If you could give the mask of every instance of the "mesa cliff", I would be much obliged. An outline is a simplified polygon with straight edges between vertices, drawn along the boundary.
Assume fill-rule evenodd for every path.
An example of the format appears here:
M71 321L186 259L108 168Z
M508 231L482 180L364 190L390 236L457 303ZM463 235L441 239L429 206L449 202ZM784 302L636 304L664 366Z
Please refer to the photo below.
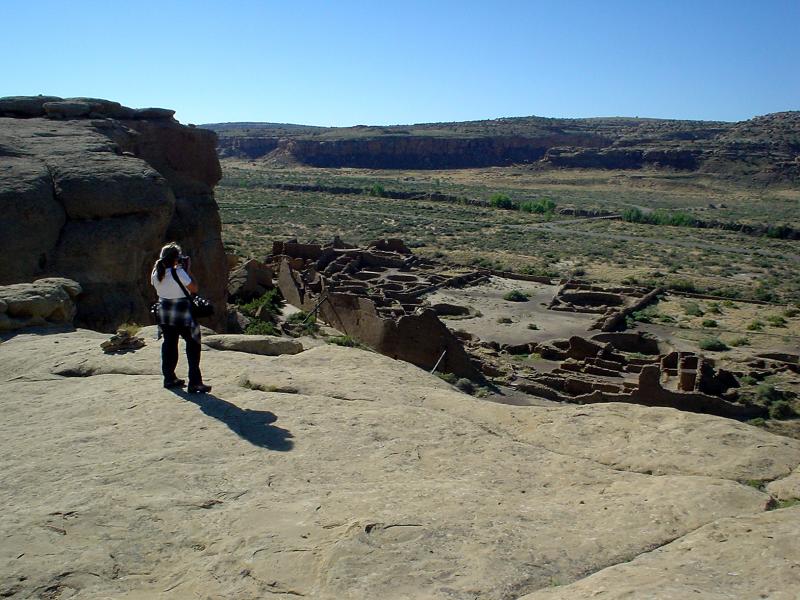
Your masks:
M42 96L1 98L0 106L0 249L6 258L0 265L0 284L27 282L48 277L65 277L78 282L83 291L78 304L76 324L107 331L126 321L147 322L147 306L153 298L148 276L161 244L175 239L192 255L194 272L201 284L201 291L218 306L225 306L227 267L221 239L219 214L212 190L222 175L215 151L216 135L209 131L179 124L170 109L132 109L111 101L87 98L66 99ZM222 314L212 325L222 322Z
M203 125L219 134L219 156L294 162L317 167L351 167L381 169L450 169L529 164L546 168L626 169L657 168L754 177L766 181L795 180L800 177L800 111L769 114L738 123L632 118L560 119L525 117L455 123L439 123L404 126L328 128L262 123L229 123Z

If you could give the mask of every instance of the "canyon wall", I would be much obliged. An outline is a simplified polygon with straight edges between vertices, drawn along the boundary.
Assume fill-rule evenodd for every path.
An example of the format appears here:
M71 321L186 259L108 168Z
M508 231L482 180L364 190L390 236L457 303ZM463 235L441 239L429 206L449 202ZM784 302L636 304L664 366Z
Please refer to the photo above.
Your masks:
M219 132L219 156L297 163L318 167L348 167L382 169L444 169L533 164L544 168L622 169L659 168L751 177L761 180L800 180L800 110L766 115L737 123L628 118L570 119L548 119L533 117L470 122L381 127L315 128L268 124L214 124L207 127Z

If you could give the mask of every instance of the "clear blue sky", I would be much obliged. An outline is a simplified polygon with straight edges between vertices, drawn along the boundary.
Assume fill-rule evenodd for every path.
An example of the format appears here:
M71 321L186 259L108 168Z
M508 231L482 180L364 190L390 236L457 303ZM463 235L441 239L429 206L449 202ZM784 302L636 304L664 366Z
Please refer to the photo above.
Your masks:
M532 115L559 117L620 116L737 120L776 111L800 109L800 0L647 0L545 1L289 0L170 1L0 0L0 96L43 94L110 98L134 107L159 106L174 108L181 122L265 121L328 125L387 124L463 120Z

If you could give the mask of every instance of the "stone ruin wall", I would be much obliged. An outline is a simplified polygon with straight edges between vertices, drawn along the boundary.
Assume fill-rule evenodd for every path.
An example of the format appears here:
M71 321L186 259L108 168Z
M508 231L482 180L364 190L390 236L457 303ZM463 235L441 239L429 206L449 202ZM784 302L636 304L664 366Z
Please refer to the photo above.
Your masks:
M436 271L432 264L415 257L399 240L380 240L363 249L349 247L337 240L331 246L279 242L274 245L272 261L278 265L278 286L288 302L306 311L317 309L321 320L384 355L409 362L430 371L445 353L436 370L471 379L481 379L481 374L460 341L429 308L424 307L420 296L441 285L462 284L471 278L479 278L480 274L472 273L448 276Z

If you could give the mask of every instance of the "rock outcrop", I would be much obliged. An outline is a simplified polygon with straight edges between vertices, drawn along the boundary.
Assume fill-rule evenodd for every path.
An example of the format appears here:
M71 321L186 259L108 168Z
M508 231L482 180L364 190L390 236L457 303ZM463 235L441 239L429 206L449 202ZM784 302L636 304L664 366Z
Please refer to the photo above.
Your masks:
M11 598L218 598L312 597L318 599L452 599L584 598L601 589L608 598L705 598L796 597L800 590L797 572L797 508L780 508L769 494L743 482L788 478L800 463L800 443L728 419L625 404L541 408L506 406L469 397L412 365L363 350L324 346L290 356L268 357L236 352L203 351L203 373L214 386L213 395L195 396L161 388L159 345L146 335L147 346L123 355L105 355L98 345L108 336L82 329L65 335L19 335L0 345L0 368L4 413L0 426L4 517L0 522L0 596Z
M0 332L21 329L29 327L54 326L71 326L76 313L76 300L83 288L76 282L65 278L47 278L28 283L0 286Z
M162 243L177 239L193 257L193 270L201 285L201 292L222 308L226 302L227 266L221 240L221 225L212 189L222 174L215 152L216 135L205 130L184 126L172 118L174 111L163 109L131 109L107 100L81 98L65 100L51 97L0 98L0 252L14 260L0 262L0 284L24 282L53 275L77 280L84 290L77 308L77 323L112 332L123 321L147 322L147 305L154 298L148 275ZM225 314L219 314L211 325L222 323Z

